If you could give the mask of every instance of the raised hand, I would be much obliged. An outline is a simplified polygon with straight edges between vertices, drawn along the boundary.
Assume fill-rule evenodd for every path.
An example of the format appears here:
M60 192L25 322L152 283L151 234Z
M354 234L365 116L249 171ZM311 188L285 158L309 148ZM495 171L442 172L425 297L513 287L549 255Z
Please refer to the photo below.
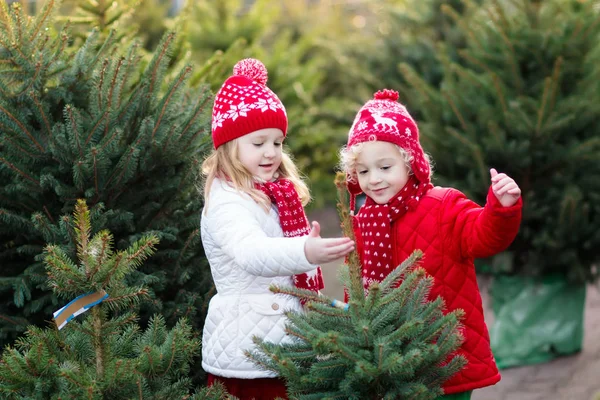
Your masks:
M494 194L503 207L508 207L512 206L517 202L521 195L521 190L515 181L510 177L503 173L498 173L494 168L490 169L492 188Z
M321 264L333 261L343 257L354 250L354 241L347 237L335 238L322 238L320 235L320 226L318 222L314 221L312 224L312 228L308 238L305 243L305 254L308 261L312 264Z

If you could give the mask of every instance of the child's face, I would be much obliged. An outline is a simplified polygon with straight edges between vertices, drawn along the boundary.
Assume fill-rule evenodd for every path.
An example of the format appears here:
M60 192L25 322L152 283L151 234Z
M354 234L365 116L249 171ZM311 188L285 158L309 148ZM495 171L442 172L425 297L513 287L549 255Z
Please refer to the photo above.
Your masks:
M382 141L364 142L362 148L357 157L356 170L359 185L363 192L378 204L385 204L396 194L402 189L408 180L410 171L406 165L403 156L395 145L391 143Z
M241 162L244 166L253 176L257 176L265 181L271 181L274 175L280 166L282 158L282 145L284 138L283 131L273 128L269 128L256 131L243 136L238 139L238 155Z

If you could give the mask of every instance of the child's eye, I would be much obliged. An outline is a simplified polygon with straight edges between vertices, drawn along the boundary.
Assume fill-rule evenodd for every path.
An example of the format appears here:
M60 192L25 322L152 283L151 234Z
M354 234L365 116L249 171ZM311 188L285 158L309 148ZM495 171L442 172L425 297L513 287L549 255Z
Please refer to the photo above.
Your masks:
M281 146L283 144L280 142L276 142L273 144L277 147Z
M386 170L390 168L390 166L385 166L381 167L382 170Z
M360 175L363 175L367 173L369 171L365 170L362 170L358 171L359 176Z
M256 147L261 147L263 143L254 143L252 144Z

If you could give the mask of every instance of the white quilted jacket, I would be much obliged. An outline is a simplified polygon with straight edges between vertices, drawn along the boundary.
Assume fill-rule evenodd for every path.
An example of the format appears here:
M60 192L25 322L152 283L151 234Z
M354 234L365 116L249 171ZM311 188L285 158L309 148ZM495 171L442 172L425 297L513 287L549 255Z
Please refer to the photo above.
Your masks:
M203 333L202 352L202 366L206 372L223 377L247 379L273 377L274 373L262 370L246 358L243 352L254 347L252 337L256 335L270 342L283 343L292 341L284 332L286 318L283 311L290 310L301 311L300 301L288 296L276 295L269 291L269 285L293 286L292 275L313 270L317 267L307 261L304 251L304 245L307 237L284 238L276 209L272 207L269 213L248 196L237 192L225 182L215 179L212 185L206 208L201 217L201 237L217 292L210 302Z

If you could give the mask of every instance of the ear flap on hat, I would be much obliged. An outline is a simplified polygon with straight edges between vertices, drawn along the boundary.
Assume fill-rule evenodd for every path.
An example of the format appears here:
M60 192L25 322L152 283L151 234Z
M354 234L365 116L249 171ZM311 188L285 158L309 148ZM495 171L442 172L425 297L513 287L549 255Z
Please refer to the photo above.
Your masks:
M347 189L350 194L350 203L349 205L351 212L354 212L356 207L355 208L356 196L362 193L362 188L361 190L360 186L357 181L348 174L346 176L346 183Z
M347 188L350 194L357 195L361 194L362 190L359 185L358 182L347 174L346 180Z

